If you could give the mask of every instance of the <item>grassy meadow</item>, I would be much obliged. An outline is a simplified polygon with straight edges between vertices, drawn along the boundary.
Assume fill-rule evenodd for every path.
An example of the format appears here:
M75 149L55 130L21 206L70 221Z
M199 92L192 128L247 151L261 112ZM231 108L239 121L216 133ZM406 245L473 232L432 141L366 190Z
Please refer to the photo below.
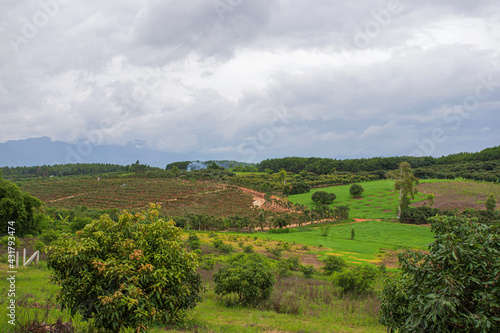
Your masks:
M347 204L350 208L350 217L366 219L395 219L398 208L399 193L394 190L394 180L379 180L377 181L363 182L359 184L365 189L361 197L355 198L349 194L349 190L352 184L310 190L312 192L288 196L291 202L306 205L312 208L315 205L311 198L312 194L317 191L324 191L336 194L336 199L330 207L334 207ZM493 193L496 197L500 197L500 184L494 183L465 180L461 178L452 180L448 179L426 179L420 180L420 185L416 188L420 191L412 202L412 205L422 205L426 200L427 193L435 193L435 207L450 209L462 209L467 208L484 209L484 202L489 193ZM499 202L497 207L500 207Z
M278 234L255 234L262 238L273 240L278 240L310 246L315 248L314 253L323 256L329 254L343 257L346 262L356 265L368 263L379 264L384 262L387 253L403 249L410 249L427 250L427 245L432 242L434 236L430 229L426 227L381 221L366 221L341 225L319 226L312 225L295 229L295 232ZM327 237L322 234L325 228L329 228ZM354 240L351 240L351 232L353 228L355 235Z
M332 207L343 205L348 205L350 208L350 217L359 218L375 219L388 218L395 218L398 207L398 194L394 189L394 180L380 180L358 183L364 188L364 192L360 198L354 198L349 194L349 190L352 184L311 190L311 192L289 196L289 200L294 203L298 203L312 207L315 205L311 198L312 194L317 191L323 191L336 194L335 202L329 206ZM422 194L415 198L415 201L425 200L425 195Z

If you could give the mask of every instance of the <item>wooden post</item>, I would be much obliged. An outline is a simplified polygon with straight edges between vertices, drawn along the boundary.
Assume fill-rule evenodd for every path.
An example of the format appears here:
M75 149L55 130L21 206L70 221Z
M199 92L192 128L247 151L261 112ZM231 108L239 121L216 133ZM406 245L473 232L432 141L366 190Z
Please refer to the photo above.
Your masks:
M26 260L26 248L24 248L23 251L23 266L25 264Z
M38 267L39 264L39 253L40 253L38 250L37 254L36 263Z
M19 264L19 251L16 251L16 268L18 268Z

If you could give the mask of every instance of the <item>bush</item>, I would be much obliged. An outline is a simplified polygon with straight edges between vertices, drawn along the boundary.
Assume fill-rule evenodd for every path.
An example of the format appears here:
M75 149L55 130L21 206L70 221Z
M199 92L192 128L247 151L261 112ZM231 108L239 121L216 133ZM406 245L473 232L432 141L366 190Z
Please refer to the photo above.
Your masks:
M222 296L229 295L233 293L237 295L237 302L244 305L257 304L261 301L267 299L271 294L275 280L273 273L269 267L258 255L252 254L244 254L233 257L229 262L229 265L220 269L214 274L215 290L216 294Z
M490 194L486 200L485 203L486 210L489 211L494 212L496 207L496 199L493 194L494 193L490 193Z
M375 280L377 273L377 269L371 266L365 265L361 267L356 267L346 268L339 272L335 272L332 276L332 282L337 286L342 288L342 293L344 294L348 293L355 294L359 294L367 292L371 287Z
M59 236L59 234L57 231L53 230L46 230L40 235L39 239L45 243L46 245L50 245L53 241L57 240Z
M70 224L70 230L73 232L75 232L82 229L88 224L92 222L92 218L88 217L76 217Z
M332 203L336 199L336 195L334 193L330 193L323 191L315 191L311 197L311 199L317 204L321 204L328 205Z
M200 238L194 233L190 233L187 242L188 244L192 250L196 250L200 248L201 244Z
M315 272L313 265L306 265L308 266L301 265L300 267L300 271L304 274L304 278L308 279L312 277Z
M276 259L281 259L282 255L282 249L281 249L277 247L275 248L267 248L267 251Z
M231 253L234 250L232 245L227 243L223 243L223 244L219 246L219 249L222 253L227 254Z
M500 225L479 224L477 220L458 216L438 216L431 219L435 240L430 246L428 255L407 250L399 255L401 275L395 279L388 279L380 297L381 303L381 323L387 326L389 331L450 332L500 332L500 285L497 280L500 269Z
M331 255L327 255L327 257L326 258L322 260L325 265L323 267L324 272L329 275L335 272L340 271L345 267L347 266L343 258L336 256Z
M217 249L224 244L222 240L218 238L215 238L212 242L215 248Z
M182 230L174 226L174 222L161 219L155 205L152 204L148 212L134 215L124 212L116 223L106 215L88 225L74 236L62 235L51 247L47 265L52 269L53 279L61 288L61 306L70 310L71 315L79 313L86 319L93 319L95 326L107 330L118 331L121 327L132 328L136 331L146 331L149 324L155 321L174 322L183 316L186 310L191 309L200 301L199 293L202 287L200 275L196 272L197 266L197 256L187 251L182 240Z
M43 241L39 240L37 240L34 247L35 251L45 252L46 245Z
M361 185L357 184L352 184L349 191L351 196L356 197L360 197L362 194L364 190L364 189Z
M290 194L294 195L295 194L307 193L310 192L310 186L306 183L304 181L300 181L300 182L293 184L291 188Z
M245 253L252 253L254 252L253 247L250 243L249 245L243 246L243 249Z

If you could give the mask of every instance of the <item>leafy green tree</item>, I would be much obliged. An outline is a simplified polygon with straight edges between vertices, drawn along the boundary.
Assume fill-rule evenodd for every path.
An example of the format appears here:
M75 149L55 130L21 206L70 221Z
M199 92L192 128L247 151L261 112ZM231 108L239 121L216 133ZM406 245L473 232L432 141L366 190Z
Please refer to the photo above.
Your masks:
M435 197L434 193L431 193L427 195L426 199L428 200L429 204L429 206L433 207L432 206L434 205L435 201L434 202Z
M229 261L228 266L220 268L214 275L215 289L215 293L222 296L234 293L238 296L238 303L245 305L256 304L263 300L267 299L271 294L275 280L274 275L272 271L261 256L256 254L240 254L232 257Z
M357 184L352 184L350 188L350 195L354 197L360 197L362 194L364 190L364 189L361 185Z
M20 190L17 185L0 177L0 235L5 235L8 231L8 222L11 221L15 222L14 227L16 236L21 237L28 235L28 234L37 235L42 232L44 226L42 222L46 220L36 214L35 213L36 209L40 208L42 203L39 199L32 196L27 193Z
M281 170L280 170L277 176L277 178L278 182L282 182L284 186L285 184L286 186L286 182L287 172L283 169Z
M321 260L324 264L323 269L325 273L329 275L335 272L340 271L345 267L347 266L343 258L337 256L331 255L327 255L325 259Z
M401 210L408 208L410 203L418 192L414 187L414 186L419 184L419 180L413 175L410 164L407 162L401 162L398 170L394 170L389 173L390 177L395 180L395 190L400 192L399 197L400 202L399 207L399 212L401 215Z
M336 199L336 195L334 193L330 193L323 191L315 191L311 197L311 198L316 204L320 204L327 205L332 203Z
M287 197L289 194L290 196L291 190L290 186L287 185L283 185L282 192L283 196Z
M496 205L496 199L492 192L490 194L485 202L486 211L487 210L493 212L495 211Z
M306 183L303 181L299 181L299 182L292 185L291 189L290 194L297 194L306 193L310 192L310 186Z
M436 234L434 242L430 246L428 255L408 250L399 254L399 265L402 273L395 279L388 279L380 297L381 305L381 323L387 326L390 332L500 332L500 285L498 277L500 270L500 226L477 223L475 219L457 216L437 216L430 219L432 223L432 230Z
M60 298L63 309L67 307L72 315L79 313L86 319L92 319L96 327L116 332L122 327L132 328L136 331L147 331L148 325L155 321L174 322L183 316L186 310L193 308L200 299L198 294L201 290L201 277L196 271L198 265L196 254L188 252L182 240L182 230L176 227L174 222L161 219L156 205L151 204L149 211L133 215L125 211L116 223L105 214L76 233L76 238L65 234L50 246L48 265L53 271L53 280L61 287Z
M337 286L342 288L342 293L346 294L348 293L355 294L359 294L367 292L372 286L374 282L377 275L377 270L373 266L366 265L359 267L354 267L346 268L340 271L334 272L332 276L332 282Z

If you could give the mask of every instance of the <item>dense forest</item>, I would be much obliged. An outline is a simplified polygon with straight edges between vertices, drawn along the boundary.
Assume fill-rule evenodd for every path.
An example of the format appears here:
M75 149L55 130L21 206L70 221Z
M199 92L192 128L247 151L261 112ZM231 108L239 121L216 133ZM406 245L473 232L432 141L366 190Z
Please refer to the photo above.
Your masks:
M428 156L424 157L401 156L395 157L379 157L341 160L325 158L320 158L312 157L308 158L296 157L290 157L264 160L258 164L259 171L271 170L276 172L282 169L295 173L299 173L303 170L317 174L329 174L336 171L352 172L369 171L367 172L396 170L401 162L407 162L411 164L412 169L425 168L444 166L452 164L466 164L483 163L477 165L476 171L483 169L487 171L491 171L500 164L500 146L496 147L488 148L476 153L465 153L453 154L436 158ZM488 163L483 167L484 162Z

